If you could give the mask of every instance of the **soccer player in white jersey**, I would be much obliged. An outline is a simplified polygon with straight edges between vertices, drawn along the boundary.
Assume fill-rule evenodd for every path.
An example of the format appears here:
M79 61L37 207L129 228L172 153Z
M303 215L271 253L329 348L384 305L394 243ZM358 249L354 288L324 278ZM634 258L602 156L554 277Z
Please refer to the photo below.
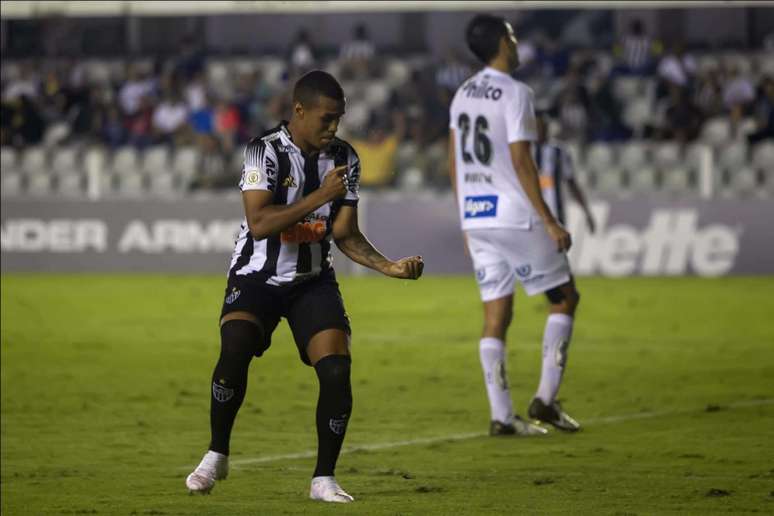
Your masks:
M342 88L332 75L316 69L300 78L294 87L292 119L248 142L240 186L245 214L231 262L220 320L221 352L212 377L210 421L211 437L209 448L199 465L185 480L190 492L209 493L216 481L227 477L230 434L238 411L245 396L249 363L255 355L259 357L269 348L273 331L282 317L288 320L302 362L314 367L320 384L316 416L318 454L309 497L326 502L350 502L354 499L339 486L333 474L352 409L350 342L351 330L331 262L330 251L331 238L346 256L358 263L394 278L417 279L423 272L422 257L415 256L392 262L375 249L358 228L357 209L360 162L352 146L334 136L346 108Z
M592 213L589 207L585 193L575 178L573 159L568 151L558 142L549 141L548 130L548 115L544 112L536 112L537 134L537 139L533 147L533 158L539 173L539 179L543 198L553 214L563 226L566 222L566 215L564 195L564 187L566 186L572 198L582 208L590 232L594 233L596 224Z
M529 296L545 292L551 302L543 338L543 358L540 384L528 410L530 417L566 431L576 431L580 425L563 411L556 399L567 358L575 310L579 301L565 253L571 246L571 237L552 214L541 194L538 171L532 158L531 145L537 138L532 90L524 84L513 79L509 74L518 67L517 42L511 26L502 18L479 14L469 24L466 31L467 45L485 67L460 86L451 104L449 145L450 173L457 199L462 228L473 263L484 309L484 323L479 348L491 413L490 435L536 435L546 433L545 429L524 420L514 413L506 373L506 333L512 318L514 283L519 280Z

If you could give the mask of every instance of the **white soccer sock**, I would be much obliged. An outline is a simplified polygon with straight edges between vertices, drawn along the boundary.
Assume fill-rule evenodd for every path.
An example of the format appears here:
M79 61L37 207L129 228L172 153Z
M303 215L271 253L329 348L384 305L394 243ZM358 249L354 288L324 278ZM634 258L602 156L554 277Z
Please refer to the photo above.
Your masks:
M505 363L505 345L503 341L496 338L486 337L481 339L479 347L481 364L484 372L485 383L491 410L491 419L505 423L509 422L513 415L511 399L508 384Z
M573 327L573 317L565 314L550 314L547 319L543 340L542 367L540 383L536 395L546 404L553 403L558 392L567 358L567 354Z

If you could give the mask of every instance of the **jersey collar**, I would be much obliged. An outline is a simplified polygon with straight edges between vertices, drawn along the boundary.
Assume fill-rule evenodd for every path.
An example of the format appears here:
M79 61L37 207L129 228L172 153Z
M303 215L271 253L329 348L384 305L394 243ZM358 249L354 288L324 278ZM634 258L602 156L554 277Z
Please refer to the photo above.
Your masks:
M489 73L495 75L511 78L512 77L508 74L498 70L490 66L485 66L482 71L485 73Z

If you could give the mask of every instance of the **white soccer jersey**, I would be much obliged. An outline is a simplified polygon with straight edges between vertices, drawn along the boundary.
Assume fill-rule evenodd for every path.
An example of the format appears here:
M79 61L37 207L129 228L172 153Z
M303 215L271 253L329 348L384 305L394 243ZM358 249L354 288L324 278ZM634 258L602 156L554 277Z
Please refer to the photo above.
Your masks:
M533 157L539 172L539 177L542 194L545 201L554 216L561 222L565 223L565 209L562 186L563 182L572 179L574 175L572 161L568 152L559 145L534 143L532 147Z
M242 177L239 185L241 190L266 190L274 193L273 202L276 206L291 204L308 195L319 187L327 173L337 166L345 164L349 165L348 180L348 190L344 198L323 205L294 226L278 234L259 240L252 238L246 220L242 223L231 262L229 274L249 276L271 285L289 284L316 275L331 267L330 247L332 223L341 205L356 205L358 198L360 164L357 154L349 144L337 138L324 150L318 154L306 156L293 142L284 121L280 126L250 141L246 147Z
M508 145L517 141L533 141L537 139L532 90L526 85L491 67L486 67L462 84L455 95L450 108L450 128L455 130L456 139L455 143L456 185L462 230L486 228L530 228L537 214L523 191L513 166Z

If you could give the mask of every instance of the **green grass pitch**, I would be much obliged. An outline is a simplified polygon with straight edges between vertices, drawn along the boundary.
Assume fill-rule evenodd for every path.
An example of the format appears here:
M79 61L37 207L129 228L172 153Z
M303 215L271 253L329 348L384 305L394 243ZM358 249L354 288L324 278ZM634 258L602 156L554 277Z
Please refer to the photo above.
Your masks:
M217 318L224 286L224 276L6 275L2 277L2 514L7 516L55 514L184 515L329 514L387 515L552 514L733 514L774 513L774 278L672 279L578 279L582 299L561 397L570 413L586 425L580 434L525 438L487 438L488 412L477 349L481 312L473 277L427 277L416 283L369 276L342 279L342 291L352 319L354 412L336 476L357 501L347 506L321 504L307 499L315 445L314 414L317 386L313 371L300 363L285 322L280 325L269 353L252 364L246 401L235 425L230 479L218 484L210 496L188 496L183 478L199 460L207 445L210 375L219 350ZM509 342L509 376L516 410L523 414L539 380L541 336L545 317L544 300L519 295Z

